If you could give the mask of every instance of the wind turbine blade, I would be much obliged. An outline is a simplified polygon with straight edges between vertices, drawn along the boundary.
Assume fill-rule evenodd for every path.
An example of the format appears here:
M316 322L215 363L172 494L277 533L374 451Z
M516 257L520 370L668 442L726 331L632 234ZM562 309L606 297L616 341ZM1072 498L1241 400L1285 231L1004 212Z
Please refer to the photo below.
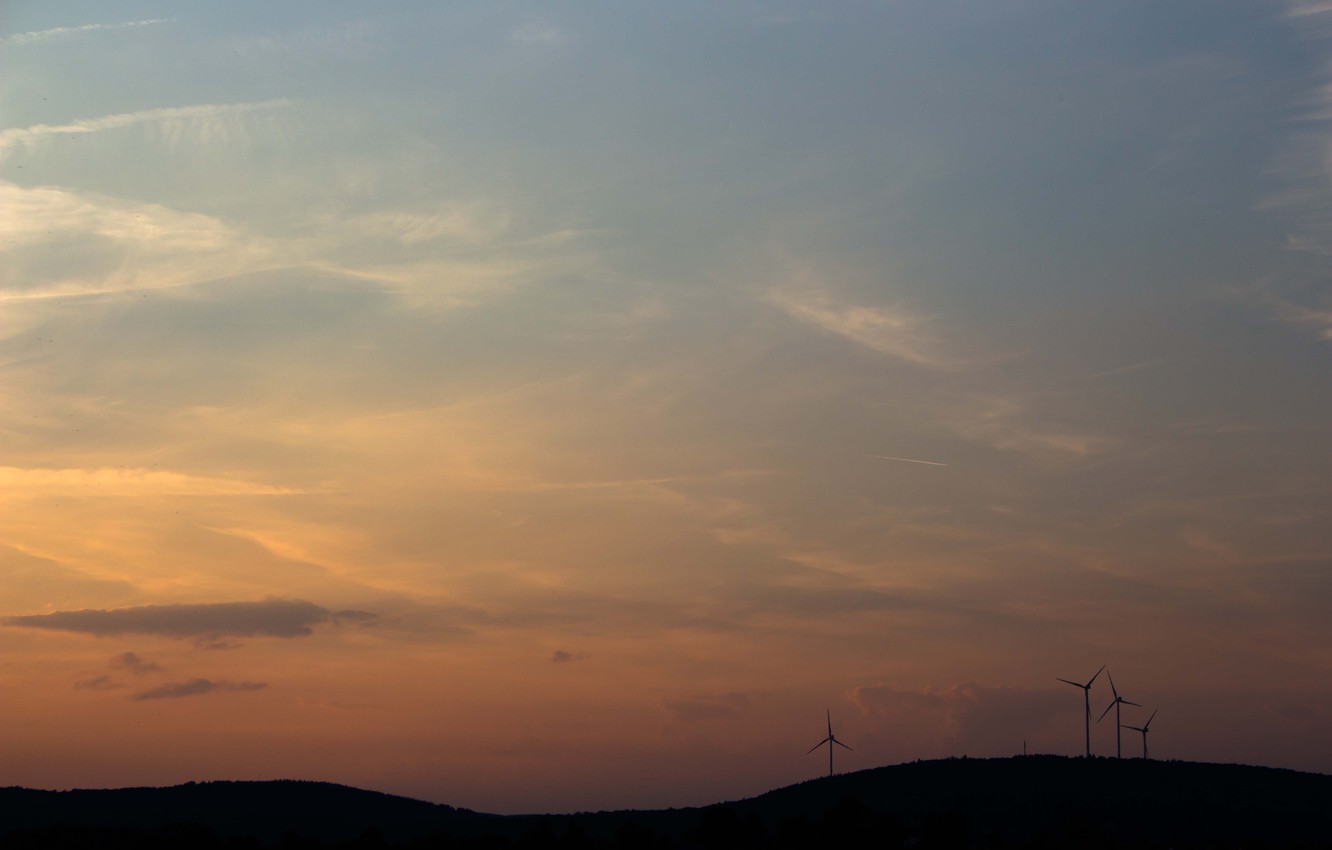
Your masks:
M1142 707L1141 704L1134 702L1126 700L1121 700L1122 704L1129 705L1138 707Z
M1082 683L1076 682L1061 678L1056 677L1057 681L1063 682L1080 688L1084 688L1084 685Z
M1116 699L1120 698L1114 684L1112 674L1107 670L1106 672L1110 685L1112 689L1112 693Z
M1118 701L1112 701L1107 708L1098 719L1098 724L1105 717L1112 708L1114 708Z
M807 755L814 752L826 743L827 743L832 739L826 738L807 751Z
M1121 724L1121 728L1127 728L1136 731L1141 731L1139 732L1145 731L1141 727L1137 727L1125 724Z
M832 742L849 750L852 750L852 748L838 740L832 738Z
M1144 723L1143 732L1147 731L1147 727L1149 727L1150 723L1156 714L1159 709L1154 709L1148 720Z
M1102 666L1092 678L1088 682L1085 687L1088 688L1093 684L1097 677L1099 677L1100 673L1106 669L1106 665L1102 665Z
M830 711L826 709L828 735L831 740L832 734L831 724L830 717Z

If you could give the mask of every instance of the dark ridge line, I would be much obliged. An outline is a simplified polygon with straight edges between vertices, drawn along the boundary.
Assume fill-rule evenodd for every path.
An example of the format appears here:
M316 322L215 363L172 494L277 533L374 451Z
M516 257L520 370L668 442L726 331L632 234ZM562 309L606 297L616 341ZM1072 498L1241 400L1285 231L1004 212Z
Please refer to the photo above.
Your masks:
M812 847L843 846L867 834L881 847L921 847L1270 848L1332 848L1332 776L1293 769L1230 763L1031 755L996 758L957 757L906 762L802 781L741 799L681 808L608 810L542 814L491 814L318 780L217 780L160 787L40 790L11 786L0 790L0 850L40 850L47 847L228 847L238 839L257 847L284 846L293 835L310 847L353 847L364 838L374 846L484 848L560 846L570 848ZM843 835L829 844L824 833Z

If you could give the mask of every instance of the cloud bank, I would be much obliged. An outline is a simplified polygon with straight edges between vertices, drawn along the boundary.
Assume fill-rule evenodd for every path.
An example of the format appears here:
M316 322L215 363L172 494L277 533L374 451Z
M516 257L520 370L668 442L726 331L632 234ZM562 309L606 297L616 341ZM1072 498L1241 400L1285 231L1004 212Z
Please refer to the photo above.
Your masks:
M136 693L130 699L137 701L180 698L220 692L244 692L261 690L267 687L267 683L259 682L232 682L224 680L212 680L199 678L187 682L173 683Z
M269 599L256 602L229 602L225 603L152 605L108 610L88 609L47 614L5 617L3 623L9 626L71 632L101 637L140 634L214 641L219 638L260 636L291 638L311 635L314 626L330 622L334 615L327 609L302 600Z

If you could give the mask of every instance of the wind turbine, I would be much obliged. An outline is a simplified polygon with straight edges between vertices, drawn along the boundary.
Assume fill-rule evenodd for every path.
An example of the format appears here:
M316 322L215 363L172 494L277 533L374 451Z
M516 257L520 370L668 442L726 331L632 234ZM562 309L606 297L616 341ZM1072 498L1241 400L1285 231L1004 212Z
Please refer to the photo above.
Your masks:
M807 754L812 753L827 743L829 750L829 777L833 777L833 753L834 745L841 746L849 750L853 750L849 746L836 739L831 728L830 713L826 709L827 717L827 728L828 732L827 737L809 750Z
M1085 685L1081 683L1057 677L1057 680L1080 688L1084 690L1085 726L1086 755L1089 759L1091 755L1090 748L1090 716L1089 691L1091 686L1102 671L1105 670L1105 665L1103 665L1089 681Z
M1137 703L1129 701L1120 696L1115 688L1111 674L1107 672L1114 697L1111 703L1098 719L1098 723L1107 715L1111 708L1116 709L1117 739L1117 758L1122 758L1122 750L1121 741L1122 725L1120 722L1120 707L1125 704L1141 707L1141 705Z
M1155 709L1142 727L1138 727L1129 725L1125 725L1121 728L1128 728L1142 733L1143 751L1142 759L1148 759L1148 755L1147 734L1149 730L1150 723L1159 709Z

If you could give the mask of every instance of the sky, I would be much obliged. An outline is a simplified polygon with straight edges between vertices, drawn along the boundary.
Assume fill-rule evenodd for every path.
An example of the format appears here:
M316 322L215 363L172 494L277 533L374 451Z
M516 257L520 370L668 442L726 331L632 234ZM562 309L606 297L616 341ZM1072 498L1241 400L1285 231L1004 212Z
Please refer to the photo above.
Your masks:
M1332 3L905 0L898 2L245 2L8 0L0 17L0 785L63 789L278 777L331 781L487 811L522 812L695 805L751 795L822 774L826 711L839 740L838 771L925 758L1083 752L1082 682L1108 664L1131 726L1149 717L1152 756L1332 771ZM1091 688L1093 751L1116 749L1109 677Z

